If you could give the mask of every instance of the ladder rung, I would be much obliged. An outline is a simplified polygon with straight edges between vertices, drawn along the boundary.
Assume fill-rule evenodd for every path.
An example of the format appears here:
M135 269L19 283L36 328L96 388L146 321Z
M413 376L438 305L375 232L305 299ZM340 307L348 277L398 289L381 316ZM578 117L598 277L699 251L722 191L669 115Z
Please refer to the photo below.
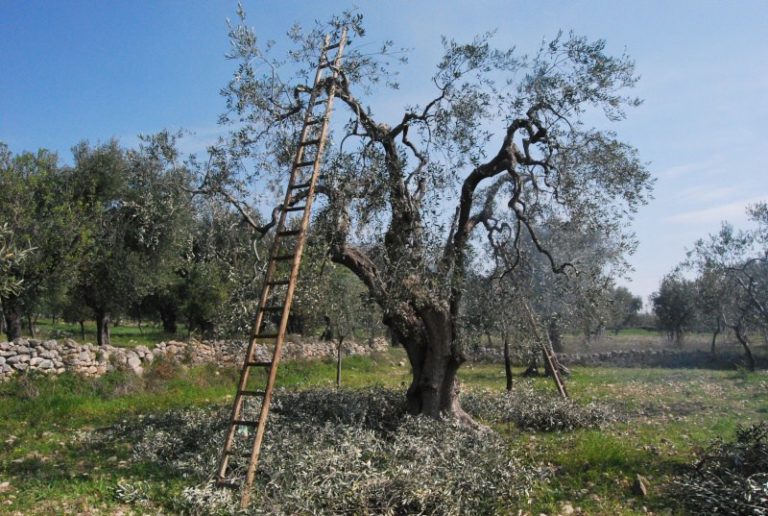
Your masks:
M251 454L249 453L233 450L226 450L224 453L229 456L239 457L244 458L250 458Z
M277 262L292 260L294 264L301 260L300 245L307 236L314 183L324 177L319 171L334 97L317 88L303 104L304 111L301 138L294 150L284 202L279 208L280 222L275 229L273 247L269 254L269 265L262 284L262 295L247 354L243 362L231 417L228 421L227 435L216 476L216 486L241 490L240 509L248 508L253 483L270 405L279 358L279 348L273 349L275 356L257 355L254 348L257 338L265 344L279 345L285 332L271 326L261 326L262 321L274 321L275 317L288 317L297 279L296 270L286 280L285 266ZM341 72L341 60L348 34L345 28L332 44L330 35L326 36L318 59L315 86L320 88L325 74L334 80ZM266 385L254 383L248 386L250 373L260 376L263 371L253 371L251 367L261 367L269 376ZM250 454L234 443L250 445ZM288 212L299 212L288 220ZM285 289L270 290L277 286L285 286ZM280 240L285 237L295 237L295 240ZM302 216L301 225L293 223ZM239 427L255 428L251 432ZM248 473L242 470L247 463ZM326 74L324 68L330 69Z
M307 188L310 186L310 182L303 182L305 183L301 183L289 185L289 188L293 190Z
M251 390L243 390L238 392L239 395L250 396L262 396L262 397L266 394L265 391Z
M258 426L258 422L254 421L238 420L233 420L232 423L233 425L250 427L254 427Z

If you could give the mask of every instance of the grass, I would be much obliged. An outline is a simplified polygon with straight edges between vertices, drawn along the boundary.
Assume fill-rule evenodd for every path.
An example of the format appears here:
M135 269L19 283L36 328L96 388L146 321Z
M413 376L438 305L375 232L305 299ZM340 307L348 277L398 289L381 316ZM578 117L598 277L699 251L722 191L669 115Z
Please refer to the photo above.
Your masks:
M567 385L573 398L582 404L597 399L612 404L625 418L605 429L554 433L522 431L512 426L497 428L517 455L551 473L548 480L535 486L528 505L505 509L510 513L557 514L567 505L588 514L641 514L645 508L656 513L682 513L671 488L674 478L693 460L696 450L716 436L732 437L738 424L765 419L768 402L768 377L764 373L673 369L623 369L601 368L576 368ZM185 367L159 361L141 379L126 373L112 373L94 381L67 374L57 378L21 377L0 386L0 486L10 483L0 490L0 513L38 514L65 513L168 512L168 501L189 484L189 480L173 471L162 470L152 463L129 462L131 443L111 443L95 449L85 445L77 437L81 431L95 431L125 419L140 420L150 414L192 406L227 406L234 390L236 370L211 367ZM377 385L403 389L410 375L401 348L373 357L345 358L342 381L349 388ZM282 364L278 384L295 389L334 384L336 363L295 361ZM468 364L459 372L465 389L503 389L504 379L501 366ZM115 495L126 483L145 483L152 502L138 501L128 506ZM637 474L649 479L649 496L642 497L632 494L632 485ZM516 382L529 382L535 388L554 393L551 380L516 378Z
M173 340L186 340L187 336L186 332L168 333L163 331L162 326L152 323L143 323L141 327L132 322L130 323L124 322L118 326L110 325L111 345L121 347L134 347L142 345L152 348L157 342ZM40 319L35 323L36 333L36 338L58 338L65 336L80 342L89 342L95 344L97 340L96 325L94 321L86 321L84 325L85 333L85 339L82 338L79 323L68 323L58 320L54 323L51 319ZM23 333L27 337L31 337L26 326Z

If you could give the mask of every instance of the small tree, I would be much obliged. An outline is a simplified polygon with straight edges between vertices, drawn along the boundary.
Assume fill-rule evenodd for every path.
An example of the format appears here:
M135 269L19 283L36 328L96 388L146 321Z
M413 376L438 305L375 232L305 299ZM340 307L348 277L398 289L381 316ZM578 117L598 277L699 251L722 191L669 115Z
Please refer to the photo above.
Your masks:
M725 277L715 269L705 267L695 281L696 299L696 306L701 322L712 330L712 335L710 349L712 355L716 355L716 345L719 334L726 329L723 320L727 302L728 294L726 291L727 287L727 282Z
M356 331L365 325L368 311L365 286L349 271L328 260L324 253L327 247L315 239L308 248L302 266L301 276L306 280L299 283L295 306L305 317L308 323L314 327L322 327L321 339L328 342L336 342L336 386L341 387L342 361L345 341L354 336Z
M633 295L629 290L624 287L619 287L612 289L609 295L608 308L608 319L607 326L614 331L617 336L620 330L627 327L636 317L642 306L642 298Z
M39 307L46 292L58 290L65 281L79 252L82 227L79 206L71 201L70 187L55 155L42 149L35 153L25 152L14 156L6 145L0 143L0 227L4 228L2 244L12 256L6 259L1 281L13 287L0 294L2 302L6 334L10 340L20 337L22 332L22 319L26 315L30 321Z
M732 331L744 350L748 368L754 371L755 363L748 334L768 328L768 203L760 203L747 209L751 221L756 225L754 229L737 231L729 223L723 223L719 232L697 242L689 255L687 265L698 269L701 284L706 287L709 310L718 310L719 320Z
M676 272L665 276L662 280L659 291L651 295L653 309L661 329L666 331L670 339L674 341L677 346L682 346L685 332L693 326L696 317L695 290L692 282L681 277Z

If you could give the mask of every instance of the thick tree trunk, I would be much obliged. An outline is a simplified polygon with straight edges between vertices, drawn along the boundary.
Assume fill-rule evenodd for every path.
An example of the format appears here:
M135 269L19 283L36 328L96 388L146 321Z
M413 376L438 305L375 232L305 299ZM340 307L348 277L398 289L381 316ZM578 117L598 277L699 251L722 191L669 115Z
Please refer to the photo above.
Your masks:
M34 322L33 318L31 314L27 314L27 321L28 331L29 333L32 338L36 338L35 331Z
M509 391L512 389L513 381L512 374L510 353L509 346L509 340L507 334L503 332L502 336L503 340L504 352L504 361L506 384L506 390Z
M110 314L105 311L97 310L96 313L97 337L97 342L99 346L110 345L110 334L109 330Z
M160 316L164 332L166 333L175 334L177 331L177 316L174 310L166 310L160 309Z
M424 415L435 418L443 416L454 418L462 424L480 430L485 429L473 420L461 407L459 397L460 387L456 372L465 359L452 351L453 332L449 313L434 310L425 310L420 314L421 332L417 327L394 328L399 340L403 345L408 355L412 370L412 380L406 394L407 411L412 415Z
M5 320L5 332L9 341L11 341L22 337L22 315L21 304L18 298L13 297L3 298L3 308Z
M746 364L749 371L754 372L756 367L755 359L752 352L747 335L744 333L740 327L734 329L737 338L744 348L747 364Z
M449 356L438 356L433 350L427 350L424 360L412 365L412 381L406 395L408 411L414 415L421 414L436 418L443 414L461 418L468 417L461 408L459 402L459 384L456 375L460 362Z
M84 325L85 321L84 320L80 320L79 323L80 328L81 340L84 344L85 341L85 329Z

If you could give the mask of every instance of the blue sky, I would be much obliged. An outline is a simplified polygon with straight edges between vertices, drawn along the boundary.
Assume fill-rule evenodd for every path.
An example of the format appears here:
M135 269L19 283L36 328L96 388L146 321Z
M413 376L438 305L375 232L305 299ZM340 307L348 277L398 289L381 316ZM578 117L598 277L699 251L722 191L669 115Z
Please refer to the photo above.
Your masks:
M369 35L359 43L374 46L388 38L411 50L409 67L403 71L401 92L371 99L375 112L395 118L404 104L424 101L432 93L427 80L440 53L440 34L464 41L481 32L497 28L495 43L501 47L515 46L523 52L535 50L541 41L563 29L606 40L613 53L625 51L635 59L642 78L635 92L646 101L614 128L622 138L636 146L657 179L655 199L637 215L635 226L641 245L631 261L636 270L625 284L646 300L666 272L679 262L696 238L717 230L722 219L745 224L744 206L768 198L768 147L764 133L768 124L768 12L767 0L711 1L499 1L406 1L314 2L249 0L243 4L260 38L280 40L293 22L308 23L354 5L365 15ZM183 144L187 151L200 151L220 132L215 123L224 106L217 92L228 80L234 65L223 58L227 50L226 19L235 17L235 0L91 1L0 0L0 138L16 152L44 147L57 151L64 162L70 159L69 149L82 138L95 142L115 137L132 146L138 133L151 133L166 128L185 128L196 133Z

